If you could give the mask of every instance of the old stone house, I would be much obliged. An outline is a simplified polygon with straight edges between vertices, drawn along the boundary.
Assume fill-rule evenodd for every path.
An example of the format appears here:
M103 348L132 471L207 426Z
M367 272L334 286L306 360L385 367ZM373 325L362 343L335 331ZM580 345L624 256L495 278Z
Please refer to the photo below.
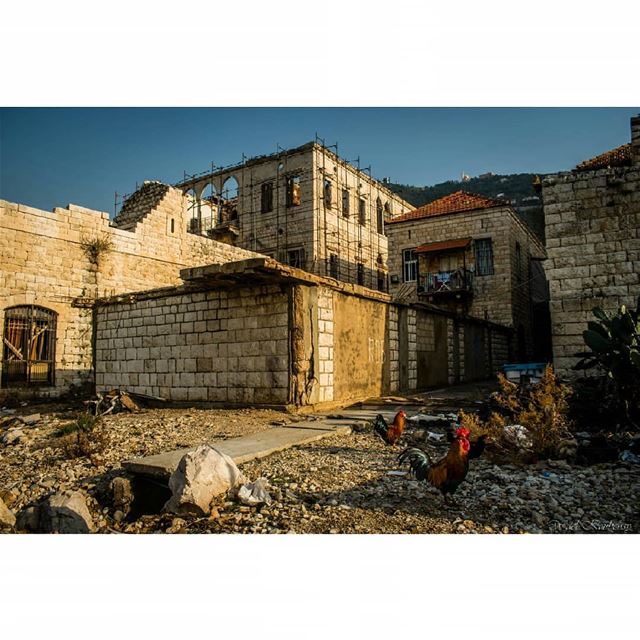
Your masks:
M509 205L499 200L459 191L387 221L389 244L390 292L395 300L424 301L468 316L488 320L514 329L513 358L520 360L547 357L548 343L544 333L546 314L546 283L541 262L546 256L545 249L536 236Z
M237 165L190 177L177 185L189 196L192 215L188 228L193 232L203 234L274 258L285 264L319 275L384 291L387 287L387 267L388 243L385 233L385 219L410 211L412 206L366 173L317 142L311 142L296 148L249 159Z
M631 142L581 163L572 171L546 176L540 184L545 216L547 254L546 271L549 279L554 363L558 371L567 376L573 376L572 367L577 361L576 353L585 350L582 335L588 321L593 319L592 310L596 305L613 312L622 304L635 305L640 294L640 115L631 119Z

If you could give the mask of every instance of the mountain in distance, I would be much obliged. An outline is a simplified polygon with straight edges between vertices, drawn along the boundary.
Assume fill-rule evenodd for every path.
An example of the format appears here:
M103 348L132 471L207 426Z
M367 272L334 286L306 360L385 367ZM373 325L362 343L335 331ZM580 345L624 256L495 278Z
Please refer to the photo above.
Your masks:
M391 182L387 179L382 181L389 189L417 208L423 205L460 190L508 201L521 218L544 243L544 219L541 198L532 185L537 175L542 179L544 175L531 173L507 174L498 174L488 173L475 177L464 176L462 180L456 181L452 180L431 186L419 187Z

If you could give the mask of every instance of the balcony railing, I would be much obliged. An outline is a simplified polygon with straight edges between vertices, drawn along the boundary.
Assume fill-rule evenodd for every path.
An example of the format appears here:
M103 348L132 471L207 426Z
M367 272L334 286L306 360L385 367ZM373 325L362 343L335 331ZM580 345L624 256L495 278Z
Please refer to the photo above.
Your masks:
M472 287L473 273L469 270L460 268L452 271L443 271L420 274L418 281L418 292L427 295L441 295L459 293L472 293Z

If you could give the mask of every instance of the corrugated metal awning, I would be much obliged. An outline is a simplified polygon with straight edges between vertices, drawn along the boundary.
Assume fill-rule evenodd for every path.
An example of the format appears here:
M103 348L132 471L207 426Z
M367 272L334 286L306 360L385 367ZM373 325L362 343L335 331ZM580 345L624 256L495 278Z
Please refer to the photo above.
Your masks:
M469 246L472 240L471 238L462 238L464 239L459 239L436 242L424 244L416 248L416 253L427 253L448 251L465 249Z

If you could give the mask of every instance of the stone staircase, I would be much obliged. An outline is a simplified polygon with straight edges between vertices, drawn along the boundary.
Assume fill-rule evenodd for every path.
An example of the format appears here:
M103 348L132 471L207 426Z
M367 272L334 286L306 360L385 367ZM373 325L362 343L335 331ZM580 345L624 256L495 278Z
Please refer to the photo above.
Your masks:
M138 222L145 218L151 211L157 207L167 194L171 188L169 185L156 181L145 181L141 187L124 201L120 211L113 221L113 226L130 231L134 230Z

